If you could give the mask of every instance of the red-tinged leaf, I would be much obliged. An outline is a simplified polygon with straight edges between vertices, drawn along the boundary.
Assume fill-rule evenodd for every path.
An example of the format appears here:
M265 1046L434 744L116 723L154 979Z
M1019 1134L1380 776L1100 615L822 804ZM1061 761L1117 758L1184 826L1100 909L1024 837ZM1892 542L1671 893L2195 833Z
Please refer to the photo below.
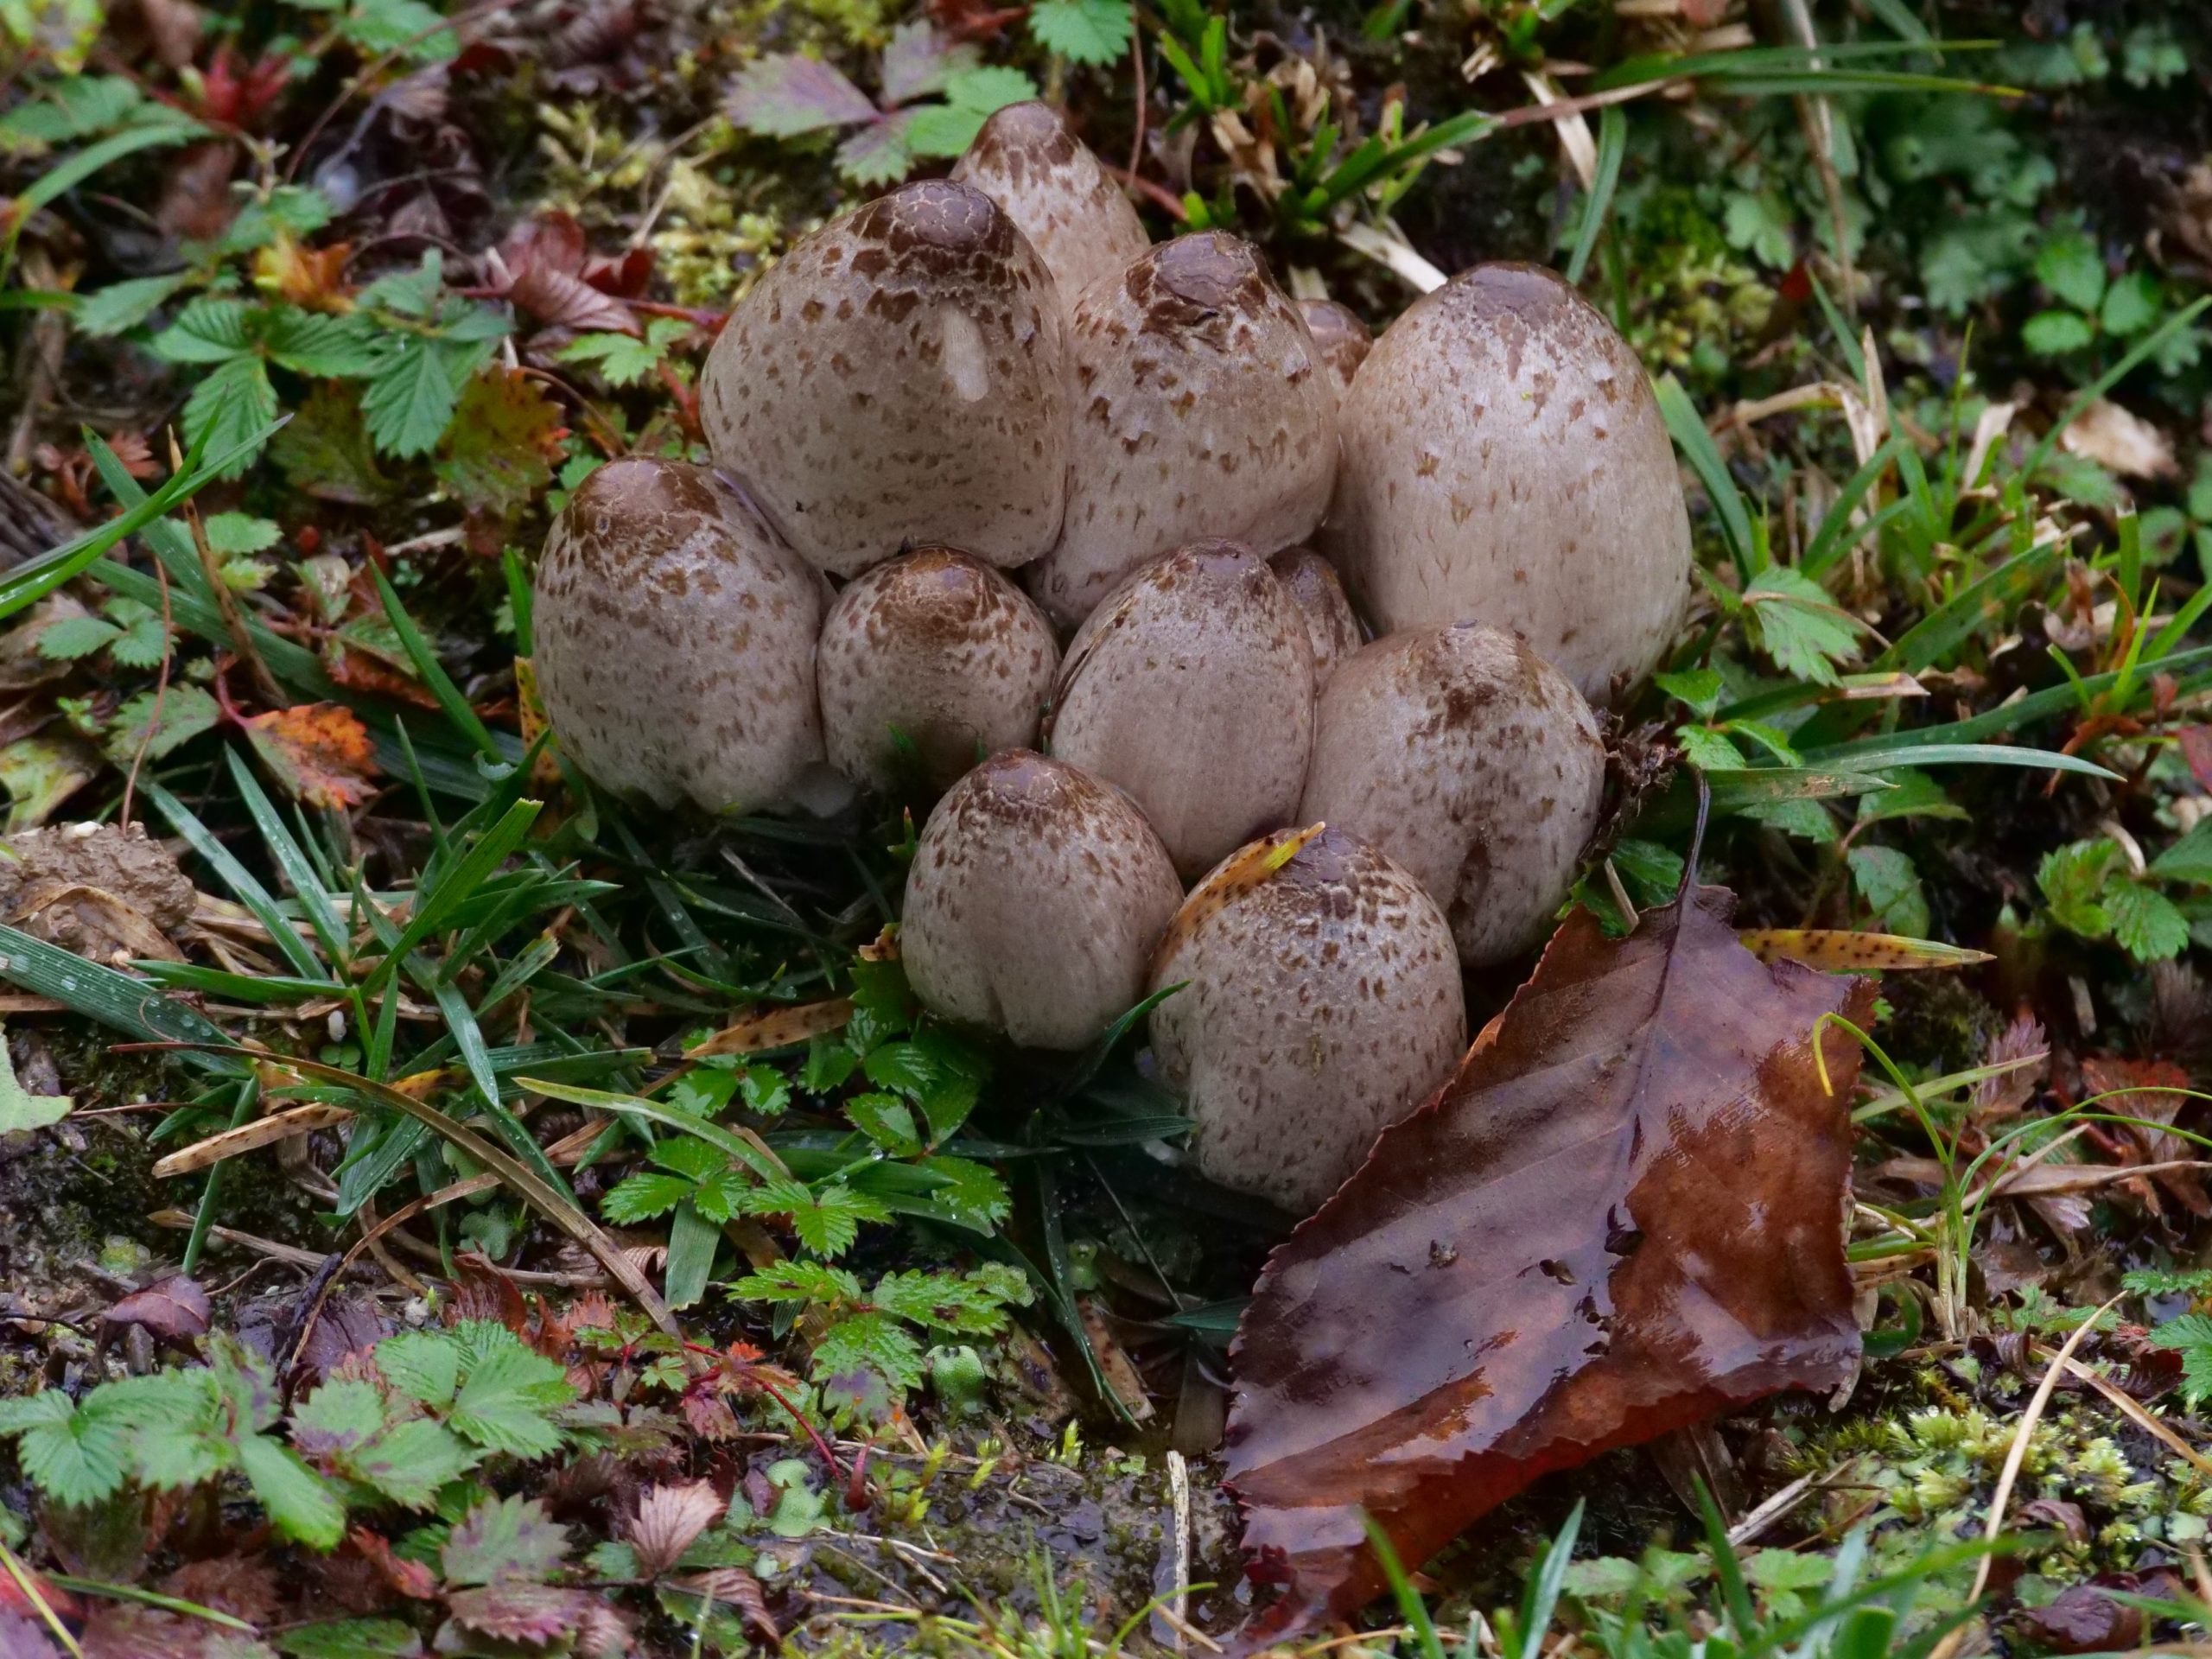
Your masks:
M878 112L874 104L834 67L796 54L766 54L743 68L731 83L723 106L734 125L763 137L788 137L874 120Z
M569 1544L565 1529L548 1518L543 1506L536 1499L486 1497L475 1504L449 1534L441 1554L446 1578L451 1584L485 1585L507 1581L542 1580L561 1567Z
M140 1325L155 1336L171 1342L190 1342L206 1334L210 1325L210 1304L206 1292L195 1281L182 1275L172 1275L121 1300L105 1312L105 1322L117 1326Z
M752 1573L738 1567L715 1569L678 1581L677 1587L687 1592L740 1609L747 1624L760 1637L764 1644L772 1651L780 1647L783 1636L767 1610L763 1588Z
M1826 1028L1824 1089L1813 1045L1821 1016L1838 1013L1865 1025L1873 982L1827 977L1790 961L1761 963L1735 938L1726 891L1704 887L1612 942L1586 911L1570 917L1524 986L1435 1098L1382 1136L1366 1165L1269 1260L1231 1352L1237 1388L1228 1433L1230 1478L1244 1509L1250 1570L1287 1588L1253 1634L1272 1642L1358 1608L1386 1586L1363 1537L1363 1516L1372 1515L1408 1566L1419 1564L1471 1522L1541 1476L1789 1387L1833 1388L1853 1376L1860 1350L1843 1248L1851 1095L1860 1052L1846 1031Z
M943 92L951 77L980 66L982 56L976 45L957 41L925 20L915 19L896 28L883 51L880 74L882 102L887 108L895 108L918 99Z
M630 308L594 287L580 275L544 265L532 265L515 273L506 291L509 300L542 323L583 333L640 334L641 328Z
M492 367L474 377L464 389L434 469L455 499L469 510L507 518L537 499L552 481L552 467L566 431L561 411L539 385L519 371Z
M231 1554L188 1562L168 1574L161 1584L165 1593L258 1625L275 1622L283 1605L275 1567L270 1556Z
M104 1605L94 1612L80 1639L85 1659L276 1659L275 1650L253 1636L200 1618L129 1603Z
M644 1575L655 1578L672 1568L700 1535L723 1515L725 1503L710 1482L698 1481L652 1487L641 1496L637 1514L628 1522L627 1535Z
M2191 775L2201 788L2212 792L2212 725L2197 725L2183 728L2177 734L2178 746Z
M290 795L311 805L342 810L361 804L371 792L367 779L376 768L372 739L359 717L339 703L302 704L249 718L245 722L253 748Z
M543 1648L579 1625L596 1604L588 1592L512 1580L454 1592L447 1602L454 1619L466 1627L499 1640Z
M51 1583L36 1572L27 1572L30 1581L48 1610L66 1619L73 1621L82 1619L85 1608L74 1594ZM0 1570L0 1622L11 1613L41 1619L39 1609L25 1593L12 1574ZM5 1659L5 1647L0 1647L0 1659Z
M433 1599L437 1595L438 1580L424 1564L397 1556L387 1539L364 1528L355 1528L348 1536L355 1550L373 1567L386 1584L399 1595L414 1599Z
M36 1618L0 1609L0 1659L59 1659L60 1650L49 1641L44 1623Z

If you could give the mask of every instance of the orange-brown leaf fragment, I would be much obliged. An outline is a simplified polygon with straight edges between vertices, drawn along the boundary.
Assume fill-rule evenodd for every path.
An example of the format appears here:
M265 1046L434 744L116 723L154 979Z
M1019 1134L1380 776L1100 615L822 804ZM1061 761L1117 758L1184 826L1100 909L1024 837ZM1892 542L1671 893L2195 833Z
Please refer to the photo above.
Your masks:
M1374 1516L1408 1567L1419 1564L1469 1523L1541 1476L1788 1387L1831 1388L1852 1376L1860 1351L1842 1243L1850 1144L1847 1105L1860 1056L1847 1032L1826 1027L1824 1089L1813 1045L1823 1014L1866 1020L1873 982L1827 977L1793 962L1761 963L1736 939L1728 892L1702 887L1615 942L1580 910L1557 933L1534 975L1435 1098L1383 1135L1365 1166L1269 1260L1231 1353L1237 1386L1228 1432L1230 1480L1244 1509L1249 1571L1287 1589L1251 1637L1273 1641L1359 1607L1386 1586L1363 1539L1362 1512Z
M369 792L367 779L376 769L372 741L360 719L340 704L326 702L300 705L251 717L245 721L253 747L290 794L311 805L343 810L362 803Z

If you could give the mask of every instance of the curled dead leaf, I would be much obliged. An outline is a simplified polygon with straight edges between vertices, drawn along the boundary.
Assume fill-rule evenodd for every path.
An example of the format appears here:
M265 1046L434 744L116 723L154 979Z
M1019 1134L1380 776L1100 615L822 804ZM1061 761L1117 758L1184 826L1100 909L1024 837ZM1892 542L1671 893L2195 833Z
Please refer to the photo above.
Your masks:
M643 1575L655 1578L671 1570L700 1535L723 1514L725 1502L709 1481L696 1481L648 1488L641 1496L637 1514L627 1522L626 1532Z
M1522 988L1436 1097L1382 1138L1365 1166L1268 1262L1231 1352L1237 1385L1228 1433L1229 1479L1244 1509L1249 1570L1287 1591L1248 1637L1274 1642L1357 1608L1386 1586L1363 1530L1370 1515L1410 1566L1536 1478L1785 1388L1834 1388L1853 1377L1860 1352L1841 1229L1850 1165L1847 1103L1859 1065L1859 1046L1823 1016L1866 1020L1873 982L1827 977L1792 962L1762 963L1736 940L1729 893L1703 887L1612 942L1586 911L1570 917Z
M181 1274L168 1276L116 1302L103 1316L105 1324L116 1326L141 1325L152 1335L169 1342L188 1343L207 1334L212 1310L207 1293L195 1281Z
M343 810L365 801L370 791L369 777L377 770L372 739L359 717L340 704L326 702L300 705L251 717L244 721L251 746L289 793L311 805Z

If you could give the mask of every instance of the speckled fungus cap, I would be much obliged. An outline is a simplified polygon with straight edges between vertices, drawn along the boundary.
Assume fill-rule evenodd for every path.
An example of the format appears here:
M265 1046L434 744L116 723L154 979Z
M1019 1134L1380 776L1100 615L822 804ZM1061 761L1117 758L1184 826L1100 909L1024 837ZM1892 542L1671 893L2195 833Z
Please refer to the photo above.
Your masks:
M1379 632L1472 620L1519 632L1594 702L1607 702L1649 675L1672 639L1691 594L1691 536L1676 462L1656 398L1640 363L1607 320L1554 273L1531 265L1478 265L1420 301L1388 328L1358 370L1339 413L1344 451L1337 494L1319 544Z
M1405 868L1428 891L1448 918L1463 958L1472 966L1499 962L1538 942L1566 896L1581 854L1599 821L1605 758L1597 719L1572 683L1516 637L1476 624L1400 632L1367 645L1340 664L1319 701L1313 757L1300 812L1365 837Z
M1301 1216L1318 1208L1363 1160L1379 1132L1409 1112L1448 1077L1467 1040L1461 980L1449 930L1435 906L1408 874L1370 845L1332 826L1277 832L1235 853L1194 890L1170 925L1149 976L1150 991L1185 982L1149 1015L1154 1052L1195 1120L1194 1150L1200 1171L1224 1185L1267 1198Z
M536 575L533 605L534 669L548 715L561 745L601 785L667 805L686 798L713 812L750 811L781 805L807 768L823 759L813 659L825 598L822 579L772 536L730 486L703 467L639 457L607 463L578 485L551 528Z
M996 200L1027 238L1052 276L1064 307L1072 307L1080 293L1093 283L1116 275L1147 250L1150 241L1129 200L1055 109L1041 101L1026 101L1001 108L986 121L950 176L982 190Z
M922 1004L944 1019L999 1032L1022 1046L1065 1051L1085 1047L1141 998L1148 955L1181 899L1181 887L1153 829L1125 794L1073 766L1026 750L996 755L967 774L939 802L925 827L908 875L899 938L909 981Z
M1337 461L1334 391L1302 317L1276 286L1256 250L1239 238L1211 232L1160 244L1115 280L1087 289L1070 319L1075 391L1066 518L1058 545L1027 574L1031 591L1059 621L1078 622L1122 580L1148 560L1201 537L1232 537L1268 554L1306 537L1328 503Z
M742 483L779 532L813 565L850 575L912 546L953 544L997 567L1020 565L1048 550L1059 531L1065 493L1069 408L1062 309L1050 275L1010 217L981 191L949 181L911 183L837 219L797 245L739 302L703 371L700 416L717 464Z

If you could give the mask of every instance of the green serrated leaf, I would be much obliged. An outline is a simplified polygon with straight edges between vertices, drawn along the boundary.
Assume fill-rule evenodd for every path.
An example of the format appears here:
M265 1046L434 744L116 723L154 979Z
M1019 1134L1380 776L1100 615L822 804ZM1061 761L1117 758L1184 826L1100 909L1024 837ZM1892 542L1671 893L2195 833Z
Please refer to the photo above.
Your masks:
M2189 919L2173 902L2153 888L2133 880L2112 882L2104 892L2103 907L2109 918L2114 939L2137 960L2145 963L2170 960L2180 954L2191 942Z
M401 1394L427 1406L442 1408L453 1400L461 1378L461 1352L454 1340L438 1332L402 1332L378 1342L372 1351L373 1361L388 1382Z
M94 654L121 637L123 631L108 621L92 616L65 617L49 624L39 632L35 642L39 655L51 661L73 661Z
M631 1175L607 1192L600 1202L602 1216L619 1225L631 1225L668 1213L690 1195L695 1183L683 1175L653 1172L642 1172Z
M264 1434L241 1435L237 1448L240 1467L275 1528L282 1535L316 1550L334 1549L345 1535L345 1506L327 1482L306 1465L294 1451Z
M2104 296L2107 283L2107 269L2094 241L2082 233L2067 233L2052 238L2039 252L2035 263L2035 276L2053 295L2079 312L2094 312Z
M375 1384L361 1377L327 1380L293 1408L289 1427L293 1445L304 1454L316 1456L349 1452L363 1446L382 1431L385 1424L384 1398Z
M1050 51L1056 52L1075 62L1095 66L1114 62L1127 54L1135 28L1132 8L1128 0L1039 0L1030 7L1027 23L1032 36Z
M1897 849L1863 843L1852 848L1847 856L1856 889L1872 912L1884 931L1924 938L1930 931L1931 921L1919 874L1910 855Z
M173 683L162 692L149 690L134 695L118 709L102 746L108 756L120 765L129 765L143 753L148 762L162 759L194 738L217 728L222 716L215 698L198 685Z
M446 1421L461 1435L488 1449L525 1459L545 1456L558 1449L563 1438L550 1414L572 1402L575 1395L561 1365L534 1352L511 1338L506 1344L493 1349L469 1370Z
M84 296L75 309L74 321L79 330L91 336L105 337L118 334L145 322L161 306L183 289L188 277L181 274L126 280L109 285Z
M196 384L184 407L183 423L188 441L217 455L247 442L266 429L277 413L277 398L264 363L257 356L236 356L220 363ZM253 463L257 449L240 455L219 474L226 478L239 476Z
M202 296L187 305L174 321L151 341L151 349L166 361L181 365L219 365L251 351L254 308L238 299Z
M565 1530L550 1520L537 1499L512 1497L484 1498L454 1525L440 1551L444 1576L450 1585L470 1586L510 1581L542 1582L562 1566L569 1545Z
M486 1453L466 1442L444 1426L428 1419L416 1419L397 1424L345 1460L346 1471L397 1504L419 1511L433 1508L439 1491L475 1467Z

